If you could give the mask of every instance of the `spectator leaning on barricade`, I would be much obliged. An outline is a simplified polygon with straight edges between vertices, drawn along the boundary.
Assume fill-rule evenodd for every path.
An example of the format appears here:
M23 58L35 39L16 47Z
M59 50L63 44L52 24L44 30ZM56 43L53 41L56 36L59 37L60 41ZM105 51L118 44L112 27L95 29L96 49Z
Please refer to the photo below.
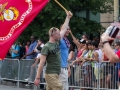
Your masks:
M26 59L29 59L27 60L31 59L35 59L35 58L37 55L36 51L35 53L34 51L37 44L36 37L35 36L31 36L30 39L31 39L31 43L28 50L27 54L22 57L23 60L26 56Z
M86 41L82 38L81 40L77 40L72 33L71 31L70 33L72 37L73 41L77 47L77 52L78 50L77 55L76 59L71 63L71 67L72 65L73 67L74 63L76 64L75 69L76 67L75 72L75 78L74 78L77 85L81 85L79 84L80 82L81 77L82 79L81 73L81 69L80 71L81 67L80 64L82 63L77 60L82 54L85 49L85 45Z
M88 48L89 50L87 55L85 59L84 57L85 60L89 62L89 66L88 64L89 68L88 71L89 69L89 74L88 72L89 76L89 82L88 80L89 84L90 88L91 87L93 82L95 81L94 70L94 63L90 61L92 61L94 51L92 47L93 44L92 41L90 41L86 44L88 44Z
M82 39L78 41L77 40L73 35L71 31L70 33L73 39L73 41L77 47L78 51L77 55L76 60L74 60L71 64L72 67L73 65L76 61L76 65L75 76L75 80L77 85L79 85L81 77L82 77L81 74L81 69L80 71L81 67L80 64L82 63L77 60L82 54L85 49L85 45L86 41L83 39Z
M84 51L80 57L79 60L82 60L81 66L82 65L87 61L86 59L88 56L90 49L91 51L90 47L87 46L91 44L89 43L92 41L87 41L89 42L86 42L85 46L85 50Z
M20 59L20 47L17 42L15 43L14 43L10 49L10 51L12 58Z
M103 53L102 57L102 61L103 61L101 65L103 65L104 69L103 71L105 72L103 72L104 78L104 82L102 86L105 88L112 88L116 87L115 79L116 81L115 74L116 76L115 71L115 64L110 62L109 61L109 60L106 56L103 48L101 48L102 50L102 55ZM103 46L102 43L101 45Z
M88 41L85 45L85 49L81 55L77 60L77 62L82 61L81 66L82 68L83 66L84 71L81 73L85 76L81 76L84 78L84 81L80 82L84 84L85 85L81 87L84 87L89 85L89 77L90 79L88 72L88 67L86 67L90 64L89 63L88 64L84 58L86 58L88 54L89 50L88 45ZM85 88L81 88L83 89L79 89L82 90L87 90Z
M110 37L105 33L103 33L101 37L102 43L103 43L103 47L105 54L108 58L110 62L115 62L113 63L118 62L120 62L120 50L117 50L119 51L115 53L109 43L109 41L113 40L115 39Z
M85 48L84 46L85 46L86 41L83 39L82 39L78 41L74 36L70 30L70 34L72 37L73 41L77 47L78 53L77 54L77 58L79 58L83 52ZM72 61L74 62L70 65L72 65L77 61Z
M81 59L80 58L83 53L84 52L86 48L85 43L86 45L86 41L82 39L81 39L79 43L80 43L80 45L81 49L78 50L78 54L77 55L76 60L73 61L71 65L74 66L72 65L76 62L81 62Z
M104 85L102 84L103 82L103 66L101 65L102 61L102 50L98 48L99 44L99 42L95 41L91 43L93 43L92 46L93 51L94 50L92 59L90 60L96 61L94 65L94 70L95 78L95 87L97 87L97 82L96 81L101 80L100 82L100 86ZM100 79L98 76L99 71L98 70L100 70ZM99 68L100 68L101 69L99 69Z
M64 36L67 30L69 21L72 16L71 12L67 12L66 11L67 15L66 19L61 29L61 31L58 31L60 30L54 27L49 30L49 38L50 36L49 43L48 41L42 49L41 53L40 62L37 73L36 78L34 82L34 84L38 86L40 83L40 77L42 70L43 67L46 61L46 65L47 65L46 67L45 78L47 85L47 90L64 90L62 84L62 83L59 78L59 75L61 71L61 67L60 48L59 49L60 38L62 39Z
M41 54L41 50L44 45L44 41L42 39L38 39L38 42L36 47L35 48L34 52L38 53L37 54L37 57L35 58L35 62L32 64L30 72L30 76L26 79L25 80L25 81L32 82L33 75L36 69L37 64L39 63Z
M15 43L14 43L10 49L11 55L13 59L20 59L20 47L17 42ZM13 73L13 76L16 80L18 78L17 75L18 77L17 72L18 68L18 64L17 60L13 60L12 63L12 72L10 73Z
M119 50L115 53L113 49L111 47L109 43L110 40L114 40L115 39L110 37L107 35L109 34L103 33L101 37L101 38L103 45L103 49L105 54L111 63L112 62L117 63L115 62L120 62L120 50ZM118 73L119 73L119 72L118 71ZM119 87L119 89L120 89L120 88Z
M91 57L88 55L90 55L92 48L91 50L92 46L91 41L87 41L89 42L86 42L86 46L85 44L86 48L80 58L82 61L81 65L84 69L84 85L85 83L84 87L87 87L85 86L90 87L91 87L91 80L92 82L91 77L91 63L87 60L85 59L89 57L87 56ZM85 90L87 89L83 89L81 90ZM86 90L90 90L92 89L88 89Z
M116 79L118 87L120 87L120 62L119 62L117 63L116 64L116 73L115 76L116 74ZM119 51L120 49L120 42L115 42L114 45L115 51L114 49L115 53Z
M34 52L38 53L37 54L37 57L35 59L36 63L38 64L40 56L41 56L41 48L44 47L44 40L40 38L39 37L38 42L34 50Z
M27 41L25 47L25 54L27 54L30 44L30 41Z
M24 43L19 42L20 50L20 58L22 58L25 54L26 50L25 52L25 47Z

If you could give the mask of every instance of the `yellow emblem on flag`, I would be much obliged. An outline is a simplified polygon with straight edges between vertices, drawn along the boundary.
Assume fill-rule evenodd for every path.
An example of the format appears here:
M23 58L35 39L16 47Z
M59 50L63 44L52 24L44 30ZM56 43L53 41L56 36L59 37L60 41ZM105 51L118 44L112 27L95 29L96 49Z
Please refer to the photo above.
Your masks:
M17 19L19 15L19 11L14 7L10 7L9 9L5 9L5 8L8 3L8 2L4 4L2 4L4 5L0 4L0 21L1 19L4 23L4 20L9 21L13 20L17 20Z

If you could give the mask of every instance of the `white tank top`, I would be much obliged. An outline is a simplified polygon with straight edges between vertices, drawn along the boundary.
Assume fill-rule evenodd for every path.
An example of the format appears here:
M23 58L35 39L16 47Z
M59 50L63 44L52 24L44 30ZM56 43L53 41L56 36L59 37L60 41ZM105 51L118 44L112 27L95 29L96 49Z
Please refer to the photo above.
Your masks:
M102 61L102 50L100 49L94 51L97 52L99 56L98 58L99 62L97 63L95 63L95 67L99 67Z

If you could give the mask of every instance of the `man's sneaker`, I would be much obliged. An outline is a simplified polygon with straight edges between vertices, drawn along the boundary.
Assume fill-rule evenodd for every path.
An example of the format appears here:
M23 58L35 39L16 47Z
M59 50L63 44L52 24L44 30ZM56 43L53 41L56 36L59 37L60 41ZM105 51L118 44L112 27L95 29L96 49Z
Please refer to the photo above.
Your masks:
M0 76L0 84L3 80Z
M24 86L31 86L33 84L29 83Z
M27 79L23 79L26 81L30 80L29 79L28 77Z
M23 79L27 82L31 82L33 81L29 78L25 79Z
M16 78L15 76L15 80L18 80L17 76Z

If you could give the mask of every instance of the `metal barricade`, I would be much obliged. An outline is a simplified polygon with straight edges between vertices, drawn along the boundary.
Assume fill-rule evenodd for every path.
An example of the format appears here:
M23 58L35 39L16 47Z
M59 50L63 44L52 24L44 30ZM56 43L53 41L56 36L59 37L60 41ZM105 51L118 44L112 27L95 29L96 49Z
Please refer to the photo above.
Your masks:
M120 63L112 64L114 63L107 62L103 62L101 63L93 61L94 62L86 61L85 63L81 64L82 63L77 63L72 67L71 68L71 76L69 78L69 86L70 88L79 89L85 89L108 90L119 90L120 82ZM9 81L12 81L17 82L17 87L19 87L19 83L22 82L28 82L24 80L30 77L31 71L33 69L32 66L34 62L34 60L27 60L25 59L20 61L17 59L10 59L6 58L5 60L1 61L0 62L0 73L1 79ZM32 74L31 82L29 83L33 83L34 80L36 75L37 68L36 68L38 65L35 66ZM41 84L47 84L45 83L44 74L45 68L44 66L43 72L40 79L41 79ZM35 88L34 90L36 90Z
M1 76L2 66L2 60L0 60L0 83L2 80Z
M33 59L29 59L29 60L24 59L20 61L20 66L21 64L20 71L20 81L23 82L29 82L27 81L33 82L35 75L35 68L32 68L33 70L33 74L32 72L31 78L30 76L31 72L30 74L32 64L34 63L34 60ZM29 78L31 79L28 80L24 80L27 79Z
M28 84L26 83L34 84L34 80L35 78L38 65L37 64L34 66L33 67L34 61L33 59L28 59L30 60L26 59L21 60L15 59L6 58L2 61L0 61L0 80L6 81L17 82L17 86L18 88L20 83L24 83ZM43 71L40 77L42 78L40 78L41 80L41 84L47 84L45 83L44 74L45 70L45 66L44 65ZM30 79L26 81L25 79L26 79L28 78Z
M19 82L20 68L20 64L19 59L12 59L8 58L10 59L6 58L2 61L2 66L1 75L1 79L4 80L17 82L17 87L19 87Z
M108 62L103 62L101 63L97 62L93 61L95 62L86 61L85 63L81 65L81 63L77 64L76 64L72 67L71 68L71 76L69 78L69 87L72 88L90 89L101 90L119 90L120 84L120 63L115 63L115 64Z
M21 60L21 61L18 59L13 59L7 58L5 59L4 59L2 63L1 78L3 80L15 82L17 82L17 87L19 87L20 82L29 82L24 80L24 79L28 78L30 74L30 72L31 66L34 62L33 58L32 60ZM35 77L35 73L33 73L33 77L34 76L32 79L31 83L33 83L34 78ZM34 72L36 71L35 69Z
M104 76L102 81L101 78L100 78L99 79L100 90L104 89L105 90L119 90L118 87L117 83L119 82L119 74L118 76L119 72L118 74L119 70L118 72L119 69L116 69L120 67L116 67L117 63L103 62L102 61L100 68L101 70L101 68L104 70L100 71L100 74L99 75L101 76L99 77Z
M76 64L72 67L71 68L71 75L69 79L69 87L78 88L82 88L89 89L87 88L92 89L97 89L96 85L94 84L97 84L93 82L95 82L94 67L94 64L98 63L96 62L87 62L89 61L85 62L82 66L81 63L77 64Z

